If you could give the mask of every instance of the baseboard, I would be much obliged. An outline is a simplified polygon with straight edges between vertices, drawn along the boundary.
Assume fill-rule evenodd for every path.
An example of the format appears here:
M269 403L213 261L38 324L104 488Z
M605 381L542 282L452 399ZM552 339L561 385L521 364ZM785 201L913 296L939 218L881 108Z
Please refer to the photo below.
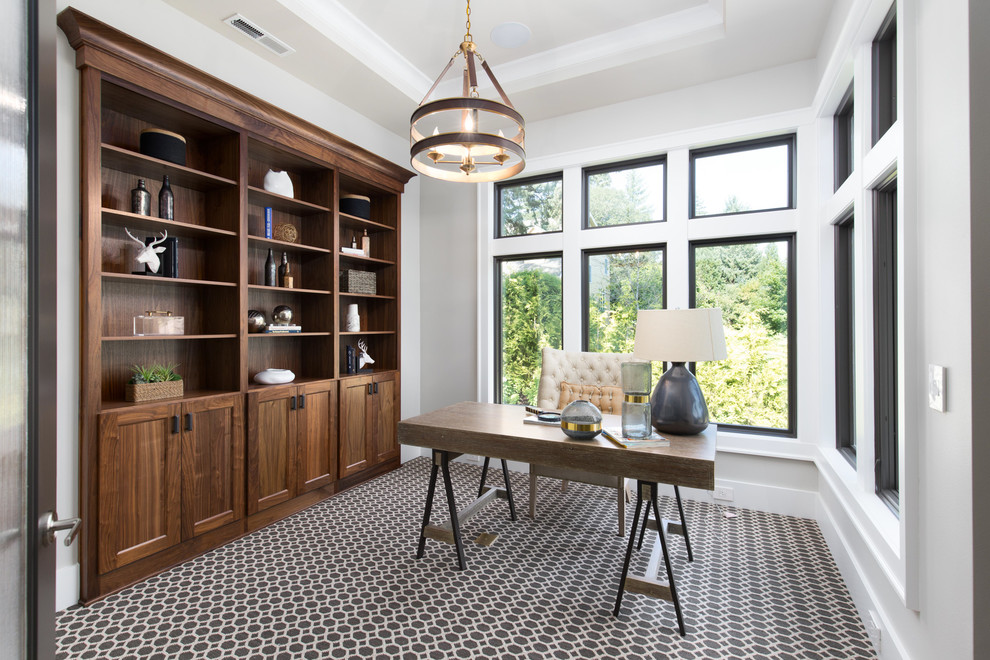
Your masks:
M832 511L818 495L816 517L819 527L862 620L869 627L870 612L876 612L883 632L878 656L879 660L913 660L890 624L891 619L880 605L870 585L864 577L865 573L863 566L849 550L850 544L836 522Z
M62 567L56 571L56 583L55 606L56 612L64 610L79 603L80 592L79 563L70 565Z

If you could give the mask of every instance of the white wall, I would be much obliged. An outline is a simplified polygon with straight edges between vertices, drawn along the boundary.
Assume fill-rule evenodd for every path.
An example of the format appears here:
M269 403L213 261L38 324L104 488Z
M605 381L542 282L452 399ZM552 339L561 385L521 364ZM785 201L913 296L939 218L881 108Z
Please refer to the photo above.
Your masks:
M400 165L408 167L408 141L388 131L308 85L290 77L259 56L189 18L160 0L129 3L105 0L57 0L58 12L70 5L169 54ZM58 351L60 368L57 411L58 421L58 511L63 518L78 514L78 408L79 360L78 348L79 232L79 137L78 126L79 88L74 52L60 32L58 42L58 254L61 273L57 290L59 323ZM408 182L402 206L402 266L403 288L402 331L402 416L409 416L419 411L419 235L419 177ZM56 607L61 609L78 601L77 545L70 548L58 547Z

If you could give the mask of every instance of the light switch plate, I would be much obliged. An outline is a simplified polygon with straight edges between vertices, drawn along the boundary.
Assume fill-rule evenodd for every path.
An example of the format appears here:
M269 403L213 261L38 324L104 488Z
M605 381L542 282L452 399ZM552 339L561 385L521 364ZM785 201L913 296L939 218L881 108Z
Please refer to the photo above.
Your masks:
M929 373L928 384L928 397L929 407L940 412L945 412L946 408L945 403L945 368L941 366L930 364L928 372Z

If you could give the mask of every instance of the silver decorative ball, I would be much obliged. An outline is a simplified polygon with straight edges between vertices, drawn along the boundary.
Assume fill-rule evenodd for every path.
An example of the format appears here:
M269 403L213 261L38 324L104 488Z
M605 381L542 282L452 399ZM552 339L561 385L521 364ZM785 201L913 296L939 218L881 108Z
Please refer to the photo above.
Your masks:
M267 326L267 321L263 312L256 310L249 310L248 315L248 333L263 333Z
M561 428L566 435L574 439L583 440L591 440L601 432L603 416L601 412L594 404L584 400L576 400L567 405L561 412Z
M277 325L288 325L292 323L293 319L293 311L288 305L277 305L272 312L273 318L273 323Z

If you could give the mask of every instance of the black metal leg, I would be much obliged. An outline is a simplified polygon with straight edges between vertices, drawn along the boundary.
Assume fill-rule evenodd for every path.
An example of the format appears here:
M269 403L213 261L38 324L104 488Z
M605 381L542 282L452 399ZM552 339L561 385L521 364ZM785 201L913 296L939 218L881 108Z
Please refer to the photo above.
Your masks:
M618 616L620 609L630 562L633 547L635 543L635 529L636 529L643 502L642 496L641 483L637 481L637 498L635 511L631 528L633 531L630 535L623 567L620 579L616 601L613 613L614 616ZM648 517L648 509L646 513Z
M484 463L482 469L480 483L477 497L479 498L483 495L488 471L490 462L490 458L485 456Z
M429 523L435 492L438 471L439 467L436 461L436 453L434 450L433 455L433 461L425 508L423 521L417 553L417 558L422 558L424 554L426 538L425 534L425 530Z
M451 528L454 539L458 557L459 569L466 570L466 564L460 530L459 526L458 513L455 502L449 466L449 453L445 451L441 453L441 465L448 504Z
M501 459L502 469L510 511L511 520L516 521L516 516L509 475L506 459ZM489 460L486 457L486 468ZM481 495L479 492L479 498Z
M693 555L684 514L682 502L679 491L679 487L675 485L674 490L679 514L682 533L684 538L689 562L693 562Z
M681 608L679 602L676 590L672 568L662 524L659 512L657 498L657 483L651 484L651 502L655 517L658 522L658 534L661 545L672 600L674 604L680 634L682 637L686 635Z
M637 550L641 550L644 539L648 521L649 517L649 507L647 507L646 515L644 515L643 522L640 530L639 539L637 546ZM635 535L635 524L631 529Z

